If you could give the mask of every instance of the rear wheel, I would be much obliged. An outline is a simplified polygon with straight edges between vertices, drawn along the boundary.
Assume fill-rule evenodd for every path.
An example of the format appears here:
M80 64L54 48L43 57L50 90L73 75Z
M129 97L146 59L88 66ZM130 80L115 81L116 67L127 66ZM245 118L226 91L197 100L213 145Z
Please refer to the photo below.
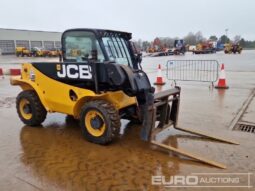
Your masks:
M112 104L106 101L102 100L95 100L97 101L92 101L87 103L82 107L80 117L80 124L83 136L89 141L92 142L99 144L106 144L112 142L114 138L115 138L119 135L120 125L120 119L118 111L115 108Z
M41 102L35 91L31 90L25 90L27 91L23 91L17 96L16 103L16 107L19 117L24 124L31 126L37 126L41 124L45 119L47 114L47 112Z

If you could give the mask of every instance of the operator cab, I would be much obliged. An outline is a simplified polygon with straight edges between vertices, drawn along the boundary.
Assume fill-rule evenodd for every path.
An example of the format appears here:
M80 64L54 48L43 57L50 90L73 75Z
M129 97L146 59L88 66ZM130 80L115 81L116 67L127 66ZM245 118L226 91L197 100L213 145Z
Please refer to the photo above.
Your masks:
M72 29L64 32L62 36L62 44L63 58L64 62L98 62L102 63L109 62L113 62L119 64L128 66L134 69L138 69L141 62L141 55L137 53L135 48L131 41L132 35L131 33L117 31L96 29Z
M106 91L117 91L122 90L129 96L143 97L140 99L144 100L144 92L149 91L154 91L152 88L147 75L142 70L140 65L141 61L141 55L136 50L134 44L130 41L132 37L131 33L110 30L94 29L72 29L64 32L62 36L62 50L63 62L59 63L56 79L74 86L89 89L98 93Z

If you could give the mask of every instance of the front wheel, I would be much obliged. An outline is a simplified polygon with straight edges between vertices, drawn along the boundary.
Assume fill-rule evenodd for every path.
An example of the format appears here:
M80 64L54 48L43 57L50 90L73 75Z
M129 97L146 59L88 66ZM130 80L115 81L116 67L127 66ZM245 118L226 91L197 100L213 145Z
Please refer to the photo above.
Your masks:
M80 124L83 136L89 141L92 142L99 144L107 144L113 141L113 139L117 137L119 135L120 125L121 125L120 120L119 114L118 112L112 104L106 101L102 100L95 100L97 101L92 101L88 102L82 107L80 117Z
M46 109L45 109L35 91L31 90L25 90L27 91L23 91L17 96L16 103L16 107L19 117L24 124L31 126L37 126L39 125L45 120L47 113Z

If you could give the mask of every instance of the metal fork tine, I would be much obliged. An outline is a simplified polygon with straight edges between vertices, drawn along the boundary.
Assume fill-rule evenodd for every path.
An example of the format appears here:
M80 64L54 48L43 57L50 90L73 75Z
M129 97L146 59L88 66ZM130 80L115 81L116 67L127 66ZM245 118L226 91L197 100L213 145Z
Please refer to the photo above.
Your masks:
M173 147L168 145L162 144L152 140L151 143L162 148L166 149L166 150L174 152L182 155L199 161L210 165L213 166L223 169L226 169L226 166L223 164L201 157L197 155L184 150Z
M218 137L206 134L206 133L198 131L188 129L184 129L179 127L174 127L175 129L186 132L197 135L209 138L215 140L231 144L239 145L239 143L234 141Z

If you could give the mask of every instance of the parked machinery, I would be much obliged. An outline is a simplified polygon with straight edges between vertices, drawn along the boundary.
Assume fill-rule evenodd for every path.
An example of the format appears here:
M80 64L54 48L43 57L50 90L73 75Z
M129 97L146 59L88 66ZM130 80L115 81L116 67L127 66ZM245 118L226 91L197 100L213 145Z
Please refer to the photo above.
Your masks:
M196 49L194 50L193 51L194 54L205 54L216 53L216 50L214 42L210 41L205 41L207 42L203 42L196 45Z
M174 45L173 54L176 55L180 55L180 54L184 55L186 51L186 49L185 45L184 40L175 40Z
M30 57L32 55L31 52L31 51L24 47L16 47L16 48L15 52L17 57L21 56L22 57L26 56Z
M162 43L160 39L159 38L155 38L153 42L152 42L150 47L148 48L147 52L150 53L159 53L166 52L166 45Z
M231 53L237 54L235 53L241 54L242 50L242 48L238 43L232 44L233 43L228 43L224 45L224 50L225 54L233 54Z
M31 50L32 56L37 57L43 57L45 54L42 48L37 47L33 47Z
M55 57L59 56L59 50L55 48L53 48L49 50L47 56L51 57Z

